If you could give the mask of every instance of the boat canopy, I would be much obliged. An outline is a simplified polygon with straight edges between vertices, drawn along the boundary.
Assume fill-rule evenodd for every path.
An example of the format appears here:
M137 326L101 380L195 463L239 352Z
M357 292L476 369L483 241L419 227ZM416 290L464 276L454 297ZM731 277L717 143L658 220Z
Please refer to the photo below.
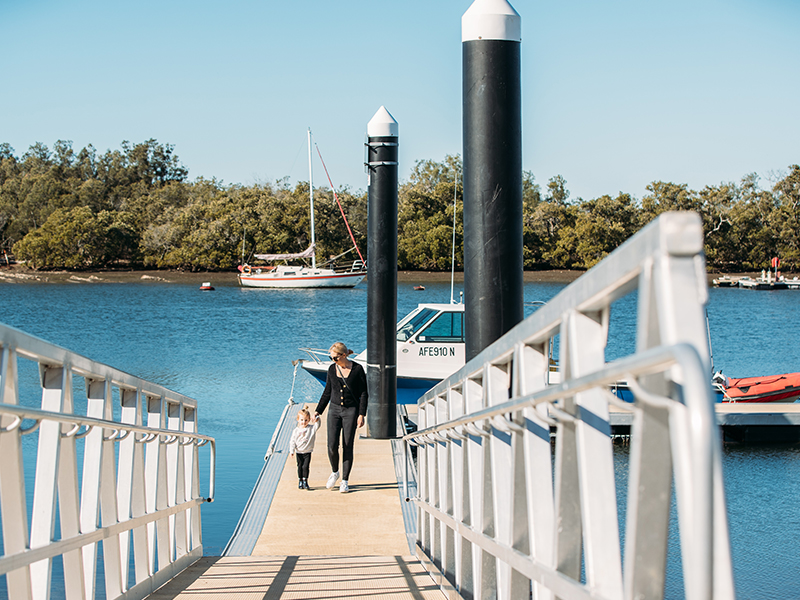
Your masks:
M260 260L268 261L285 260L292 260L306 258L311 258L314 254L315 244L312 244L303 252L291 254L255 254L254 257Z

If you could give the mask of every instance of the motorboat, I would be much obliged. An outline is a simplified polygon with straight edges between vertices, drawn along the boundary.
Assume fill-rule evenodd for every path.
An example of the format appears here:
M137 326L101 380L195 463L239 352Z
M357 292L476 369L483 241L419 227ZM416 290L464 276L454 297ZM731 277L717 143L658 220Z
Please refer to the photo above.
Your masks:
M415 404L424 393L464 366L466 356L464 330L464 303L423 303L399 321L396 329L397 351L397 404ZM328 368L332 363L326 350L307 348L301 348L309 357L301 360L301 367L324 385L326 381ZM549 379L550 384L561 382L555 361L551 356ZM367 354L365 350L351 358L367 369Z
M441 304L437 303L423 303L398 322L397 329L397 404L414 404L426 391L465 365L464 316L464 305L460 303ZM309 357L301 360L301 367L325 385L328 368L332 364L327 350L301 348ZM367 369L367 355L365 350L351 358Z
M729 275L724 275L717 278L712 279L712 284L716 287L735 287L739 281L732 279Z
M254 258L266 262L280 262L284 263L311 260L311 265L303 264L293 266L289 264L275 264L264 266L253 266L245 263L243 257L238 269L238 280L243 287L264 288L353 288L366 277L366 266L354 239L337 194L334 189L333 193L353 242L353 249L331 260L337 259L355 249L360 258L353 261L348 269L339 269L317 266L316 258L312 155L312 134L309 128L308 135L309 185L310 215L310 228L311 244L307 249L298 253L264 254L254 254Z

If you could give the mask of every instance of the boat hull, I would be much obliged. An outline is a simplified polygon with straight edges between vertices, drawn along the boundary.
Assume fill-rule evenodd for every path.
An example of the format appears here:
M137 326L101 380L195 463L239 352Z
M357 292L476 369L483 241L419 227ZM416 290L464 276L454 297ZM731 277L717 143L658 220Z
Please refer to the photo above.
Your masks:
M397 377L397 405L409 405L416 404L420 397L421 397L441 380L433 379ZM327 379L327 369L331 363L319 363L314 361L304 360L301 363L302 368L316 379L324 386ZM366 365L362 365L366 370Z
M280 272L254 273L249 274L241 273L237 276L242 287L283 289L306 288L351 288L359 284L365 278L365 274L360 272L350 273L318 273L301 271L294 275L285 275Z

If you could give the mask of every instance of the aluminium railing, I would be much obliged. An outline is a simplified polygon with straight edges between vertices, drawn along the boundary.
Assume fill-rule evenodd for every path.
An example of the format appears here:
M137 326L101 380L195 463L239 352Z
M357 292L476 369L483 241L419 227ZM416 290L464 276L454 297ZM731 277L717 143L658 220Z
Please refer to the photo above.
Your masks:
M419 430L406 436L407 447L417 445L418 554L444 584L466 598L660 599L664 597L673 481L685 598L690 600L732 598L734 591L721 465L721 444L715 423L704 312L707 295L700 217L692 213L666 213L419 400ZM606 363L605 352L612 302L637 290L636 353L622 359ZM627 482L623 564L613 449L609 416L612 411L633 412ZM557 335L562 383L548 386L549 353ZM625 379L635 394L634 404L623 403L608 387Z
M6 326L0 324L0 507L4 553L0 559L0 575L5 575L8 597L17 600L46 600L50 597L54 558L61 557L65 598L95 599L98 565L102 564L105 598L141 599L202 556L200 506L214 499L215 439L197 432L197 401ZM41 402L20 397L20 392L32 388L20 383L20 358L38 365L39 381L31 384L41 390ZM210 447L208 495L200 494L199 446ZM85 379L85 397L76 397L74 378ZM36 462L32 488L22 464ZM39 437L34 444L23 443L23 436ZM75 411L85 403L85 415ZM98 555L98 543L102 543L102 560Z

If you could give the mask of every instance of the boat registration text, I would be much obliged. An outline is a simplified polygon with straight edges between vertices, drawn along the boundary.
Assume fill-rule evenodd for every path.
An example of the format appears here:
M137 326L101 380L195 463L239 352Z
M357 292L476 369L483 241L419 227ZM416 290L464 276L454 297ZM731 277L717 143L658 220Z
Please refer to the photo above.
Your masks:
M421 346L419 349L418 356L443 357L449 356L454 358L456 355L456 351L455 347L429 346Z

